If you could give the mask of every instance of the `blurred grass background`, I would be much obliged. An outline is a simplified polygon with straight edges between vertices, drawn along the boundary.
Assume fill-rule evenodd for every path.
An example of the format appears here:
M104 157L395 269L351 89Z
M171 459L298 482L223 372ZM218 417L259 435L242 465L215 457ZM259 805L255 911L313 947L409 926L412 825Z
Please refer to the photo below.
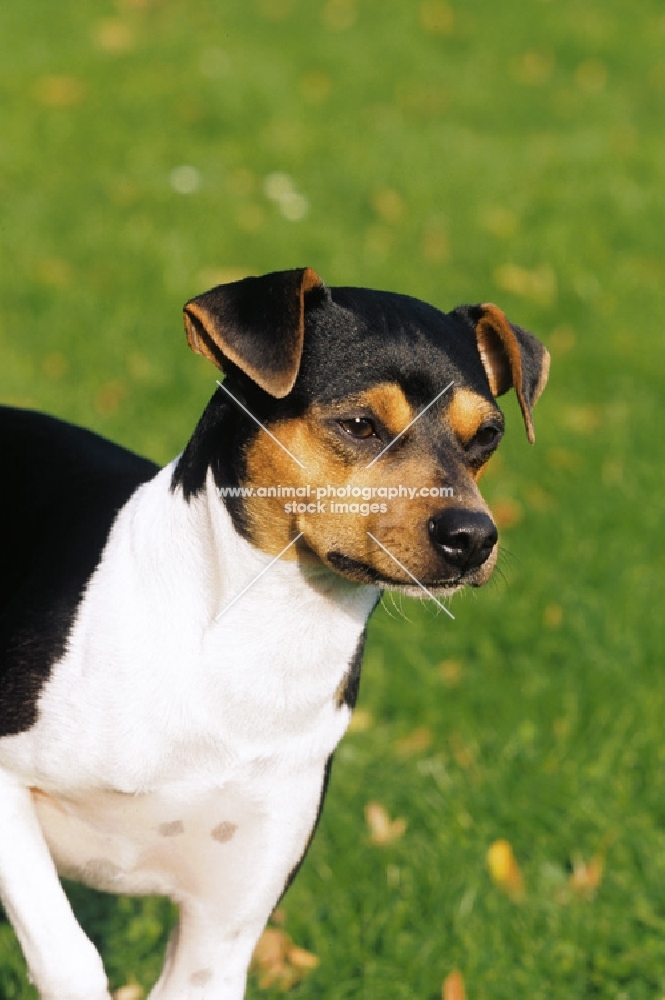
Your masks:
M165 463L182 448L214 386L215 371L186 350L179 314L183 301L220 280L289 267L312 265L328 283L366 285L411 293L442 307L492 299L546 342L553 356L551 383L536 411L537 447L528 448L513 398L504 399L510 431L484 487L503 529L502 573L490 587L454 599L455 622L416 602L386 603L373 620L361 690L359 722L339 750L321 826L305 865L283 904L284 928L321 962L292 992L296 998L438 999L445 976L460 969L470 1000L569 997L658 1000L665 995L665 853L663 621L662 328L665 273L665 10L658 0L533 0L498 5L487 0L108 0L3 0L0 17L0 400L61 414ZM148 988L158 972L170 910L161 900L114 899L71 886L79 917L102 950L114 989L133 982ZM33 998L11 930L0 926L0 998ZM501 837L511 844L525 889L511 893L487 870L486 850ZM381 847L373 843L363 813L369 799L407 822L406 833ZM282 995L251 980L250 998Z

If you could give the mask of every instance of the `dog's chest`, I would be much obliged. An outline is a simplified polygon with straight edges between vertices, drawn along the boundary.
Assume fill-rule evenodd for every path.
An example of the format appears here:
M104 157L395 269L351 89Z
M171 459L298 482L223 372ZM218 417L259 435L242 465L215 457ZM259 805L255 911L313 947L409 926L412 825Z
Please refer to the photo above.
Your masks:
M257 863L258 858L253 858L255 825L262 820L267 803L256 802L239 787L231 783L225 787L204 791L178 790L132 795L109 791L101 791L64 795L48 794L34 788L32 793L35 809L59 873L102 890L129 894L161 894L176 898L201 893L207 872L220 866Z

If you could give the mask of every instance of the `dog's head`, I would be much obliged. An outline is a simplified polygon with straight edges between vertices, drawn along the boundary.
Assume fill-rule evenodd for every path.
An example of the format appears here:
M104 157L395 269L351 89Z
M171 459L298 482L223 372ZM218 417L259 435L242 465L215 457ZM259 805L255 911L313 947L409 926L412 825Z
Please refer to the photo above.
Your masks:
M186 303L185 324L189 346L219 367L227 377L207 409L175 472L174 482L188 497L202 489L209 466L219 488L236 492L223 498L239 532L269 554L278 554L299 532L298 557L316 559L350 580L415 592L415 580L434 592L449 593L465 584L480 585L490 577L497 555L497 531L476 480L501 440L505 421L495 399L514 387L530 442L534 440L532 409L548 378L549 354L533 335L511 323L496 305L461 306L446 314L418 300L403 295L352 288L327 288L312 269L297 269L219 286Z

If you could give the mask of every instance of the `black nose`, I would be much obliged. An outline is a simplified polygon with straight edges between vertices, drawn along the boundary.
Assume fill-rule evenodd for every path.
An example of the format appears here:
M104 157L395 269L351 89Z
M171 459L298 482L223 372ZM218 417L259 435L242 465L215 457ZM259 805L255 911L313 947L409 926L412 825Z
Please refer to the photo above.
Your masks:
M458 508L450 508L430 519L428 525L429 534L433 543L449 563L463 571L478 567L486 561L498 539L497 529L490 517L482 512L476 512Z

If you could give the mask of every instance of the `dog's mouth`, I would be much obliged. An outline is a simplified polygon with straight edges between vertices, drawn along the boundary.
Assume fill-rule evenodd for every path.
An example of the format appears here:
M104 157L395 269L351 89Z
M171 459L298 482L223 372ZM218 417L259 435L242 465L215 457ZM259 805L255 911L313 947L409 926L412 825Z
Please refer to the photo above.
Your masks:
M467 573L453 577L428 578L423 580L409 579L407 573L401 578L391 576L366 563L349 557L338 551L329 551L325 557L326 562L334 569L347 578L359 583L370 584L386 590L398 590L410 596L421 596L424 589L434 594L447 596L467 585L475 586L473 580Z

